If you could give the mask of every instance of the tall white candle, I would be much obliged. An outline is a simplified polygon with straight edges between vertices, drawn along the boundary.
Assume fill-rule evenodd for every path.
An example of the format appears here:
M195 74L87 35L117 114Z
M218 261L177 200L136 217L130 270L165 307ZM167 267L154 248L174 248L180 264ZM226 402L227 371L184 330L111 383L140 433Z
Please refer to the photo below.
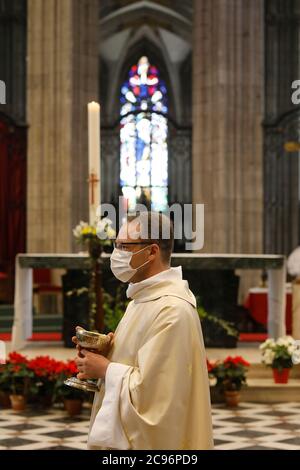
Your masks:
M89 220L90 224L94 224L96 217L96 210L101 202L101 194L100 171L101 162L100 145L100 104L95 102L90 102L88 105L88 140L89 162Z

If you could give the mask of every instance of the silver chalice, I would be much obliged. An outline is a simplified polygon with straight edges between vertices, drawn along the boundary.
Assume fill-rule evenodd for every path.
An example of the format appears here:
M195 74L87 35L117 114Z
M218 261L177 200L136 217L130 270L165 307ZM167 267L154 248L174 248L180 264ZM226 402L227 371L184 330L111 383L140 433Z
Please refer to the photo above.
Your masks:
M83 348L93 351L100 352L104 350L110 342L110 336L91 331L85 330L84 328L78 327L76 329L76 336L78 340L78 344ZM99 390L97 383L93 380L81 380L76 377L72 377L65 380L64 383L67 385L81 390L95 392Z

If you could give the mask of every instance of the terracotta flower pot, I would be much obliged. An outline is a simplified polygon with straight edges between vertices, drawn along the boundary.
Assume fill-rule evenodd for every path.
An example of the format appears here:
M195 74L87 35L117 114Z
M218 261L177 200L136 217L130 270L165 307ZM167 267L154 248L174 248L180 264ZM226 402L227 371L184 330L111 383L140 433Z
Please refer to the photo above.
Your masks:
M66 410L69 415L70 416L74 416L80 414L82 410L82 400L76 399L65 399L64 401L64 405Z
M288 383L289 376L290 372L290 368L278 369L274 368L272 369L273 373L274 382L280 384L284 384Z
M217 386L211 386L210 389L211 402L214 404L220 403L224 403L224 396L223 392L221 388Z
M237 407L239 403L240 399L240 393L237 391L226 391L225 389L224 393L225 399L227 406L232 407Z
M26 397L23 395L13 395L13 394L9 396L13 410L18 411L24 411L26 407Z
M11 407L11 403L9 395L9 393L7 392L0 391L0 405L5 408L9 408Z

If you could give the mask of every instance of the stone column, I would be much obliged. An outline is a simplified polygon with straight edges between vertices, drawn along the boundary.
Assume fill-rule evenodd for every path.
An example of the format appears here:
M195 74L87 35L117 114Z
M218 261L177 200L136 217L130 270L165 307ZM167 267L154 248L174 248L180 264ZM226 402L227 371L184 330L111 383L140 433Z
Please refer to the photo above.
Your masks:
M258 253L262 252L263 174L262 143L263 91L263 2L259 0L195 0L194 6L193 83L193 203L205 203L205 239L204 252L215 252Z
M29 126L28 151L27 252L71 252L73 243L72 229L81 219L88 220L88 190L87 185L88 169L87 126L87 102L93 100L98 100L98 0L28 0L28 37L27 80L27 121Z
M194 0L193 82L193 203L205 203L205 239L203 252L252 253L261 253L263 242L263 179L262 129L261 124L263 117L263 53L264 3L260 0ZM258 284L260 272L238 272L240 276L239 303L243 302L249 287Z

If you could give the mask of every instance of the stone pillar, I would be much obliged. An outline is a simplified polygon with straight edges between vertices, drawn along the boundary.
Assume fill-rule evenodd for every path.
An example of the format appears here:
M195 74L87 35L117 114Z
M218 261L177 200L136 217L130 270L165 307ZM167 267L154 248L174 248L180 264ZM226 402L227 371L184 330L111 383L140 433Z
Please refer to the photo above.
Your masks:
M205 237L204 252L251 253L258 253L262 252L263 174L262 141L263 93L263 4L262 0L195 0L194 6L193 83L193 203L205 203Z
M73 243L72 229L81 219L88 220L88 192L87 183L88 171L87 102L93 100L98 100L98 0L28 0L28 39L27 82L27 120L29 127L28 151L27 252L71 252Z

